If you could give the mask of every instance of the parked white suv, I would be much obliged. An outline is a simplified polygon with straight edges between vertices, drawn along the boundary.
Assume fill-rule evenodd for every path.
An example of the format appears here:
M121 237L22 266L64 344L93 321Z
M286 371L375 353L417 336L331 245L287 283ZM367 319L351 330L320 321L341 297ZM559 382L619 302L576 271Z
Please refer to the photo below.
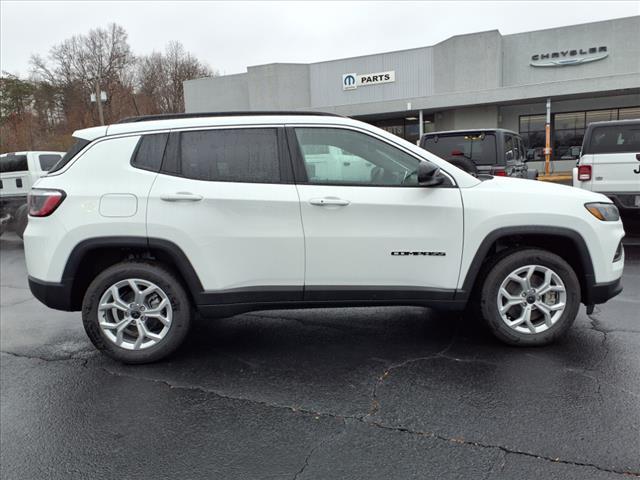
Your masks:
M566 332L574 320L581 302L591 307L620 293L624 256L621 242L624 232L615 206L603 195L552 184L500 177L475 178L432 154L376 127L344 117L323 114L249 113L144 117L113 125L78 131L73 155L37 183L30 195L30 221L24 237L31 292L50 308L82 312L84 326L94 346L119 360L133 364L157 360L176 350L186 335L194 309L207 318L262 309L369 305L419 305L453 310L475 305L498 338L513 345L548 344Z
M633 120L598 122L590 124L587 128L584 137L580 159L573 171L573 186L602 193L611 199L624 214L640 214L640 119Z

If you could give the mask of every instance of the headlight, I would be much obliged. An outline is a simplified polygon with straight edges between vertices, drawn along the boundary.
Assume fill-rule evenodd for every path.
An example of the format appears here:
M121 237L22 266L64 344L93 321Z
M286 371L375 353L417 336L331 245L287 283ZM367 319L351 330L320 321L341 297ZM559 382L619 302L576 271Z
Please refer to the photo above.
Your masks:
M620 218L619 212L617 208L614 204L606 203L589 203L585 205L586 209L594 216L602 221L618 221Z

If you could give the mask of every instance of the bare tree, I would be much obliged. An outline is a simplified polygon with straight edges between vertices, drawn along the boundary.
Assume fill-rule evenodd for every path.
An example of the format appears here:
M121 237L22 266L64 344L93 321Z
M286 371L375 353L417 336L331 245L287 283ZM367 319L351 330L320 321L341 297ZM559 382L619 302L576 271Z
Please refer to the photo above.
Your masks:
M53 47L49 56L50 64L38 56L33 56L31 61L34 73L38 77L67 90L80 87L88 97L90 93L95 94L98 114L100 124L105 124L105 119L102 102L100 100L100 92L107 92L118 87L126 76L126 70L135 63L127 39L127 34L123 27L114 23L105 28L90 30L88 34L74 36ZM86 99L85 106L89 106Z
M44 149L65 150L72 140L69 134L74 130L134 115L184 111L183 81L216 74L186 50L179 42L170 42L163 53L156 52L136 60L128 44L126 31L116 23L105 27L92 30L86 34L74 36L52 47L46 57L35 55L31 57L32 73L30 79L23 79L4 73L0 77L0 151L16 151L28 149ZM107 103L93 103L89 100L92 92L99 100L101 90L109 94Z
M184 111L184 103L183 82L191 79L215 75L211 68L186 51L180 42L175 41L168 44L164 53L155 52L139 59L138 78L139 92L150 100L156 113L171 113Z

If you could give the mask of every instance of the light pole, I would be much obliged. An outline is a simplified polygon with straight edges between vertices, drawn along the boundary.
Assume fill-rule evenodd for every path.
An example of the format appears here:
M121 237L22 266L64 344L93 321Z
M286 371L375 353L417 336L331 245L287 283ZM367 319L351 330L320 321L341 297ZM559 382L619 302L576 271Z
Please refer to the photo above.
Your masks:
M101 90L99 82L96 81L95 86L95 93L91 93L90 99L92 103L97 103L99 119L101 125L105 125L103 107L103 102L107 102L107 93Z
M547 98L546 105L546 111L545 134L545 147L544 151L545 157L545 176L550 174L551 144L551 102L550 98Z

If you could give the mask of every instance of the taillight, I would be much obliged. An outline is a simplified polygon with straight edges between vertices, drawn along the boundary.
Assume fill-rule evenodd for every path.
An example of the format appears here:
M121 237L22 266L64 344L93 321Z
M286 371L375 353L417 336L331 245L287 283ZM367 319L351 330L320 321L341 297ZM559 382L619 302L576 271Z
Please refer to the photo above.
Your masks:
M500 176L507 177L506 170L502 168L497 168L493 170L493 175L498 176Z
M590 165L581 165L579 166L578 167L578 180L581 181L587 181L591 180L592 172L592 166Z
M61 190L47 189L32 189L28 195L29 215L35 217L44 217L52 214L62 202L66 196L65 192Z

